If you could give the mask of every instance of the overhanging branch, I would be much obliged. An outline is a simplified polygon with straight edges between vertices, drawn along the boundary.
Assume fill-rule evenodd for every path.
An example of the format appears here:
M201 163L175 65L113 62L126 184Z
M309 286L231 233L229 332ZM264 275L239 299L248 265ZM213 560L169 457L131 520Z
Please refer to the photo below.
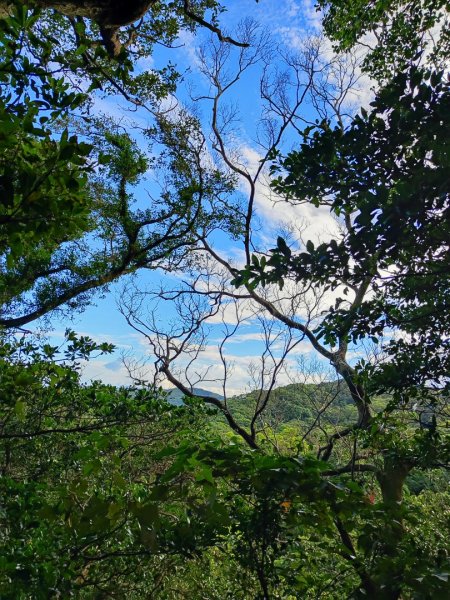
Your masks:
M222 31L218 27L211 23L205 20L194 12L191 7L189 0L184 0L184 13L193 21L216 34L220 42L228 43L240 47L245 48L249 46L249 44L237 41L230 37L223 35Z

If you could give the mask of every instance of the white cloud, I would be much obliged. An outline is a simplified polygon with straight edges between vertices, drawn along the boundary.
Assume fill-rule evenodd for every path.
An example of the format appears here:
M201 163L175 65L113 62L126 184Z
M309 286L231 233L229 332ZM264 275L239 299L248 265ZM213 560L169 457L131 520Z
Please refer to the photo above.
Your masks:
M200 353L195 365L188 369L188 358L181 359L172 369L174 373L178 373L181 380L195 387L201 387L223 395L224 387L227 398L255 388L255 384L250 375L251 370L261 361L261 353L255 350L254 353L240 354L229 352L225 352L225 367L217 345L206 345ZM261 382L267 386L269 381L267 377Z
M226 359L226 374L218 346L210 344L203 348L193 366L186 370L189 362L185 357L170 369L179 379L183 383L193 387L199 387L223 395L227 398L257 389L268 389L272 385L272 377L276 363L266 357L263 364L261 345L258 350L253 343L253 349L241 354L224 349L223 353ZM317 377L317 372L305 369L305 364L311 363L310 345L302 342L290 352L288 357L284 360L282 369L277 371L274 387L277 387L300 381L304 383L315 382ZM273 349L274 355L279 357L283 348L277 348L275 343ZM249 342L241 342L246 348Z
M250 326L256 314L261 310L259 306L248 300L242 300L237 303L233 301L224 303L216 314L207 319L207 323L219 325L234 325L239 323L242 326Z
M306 24L307 28L317 31L320 31L322 28L322 20L323 16L321 12L317 10L314 0L302 0L301 5L301 12L303 19Z
M154 58L151 54L150 56L142 57L141 57L134 63L136 71L144 73L154 70L155 66L155 62Z
M270 178L263 172L256 182L255 205L257 214L262 220L262 228L263 234L269 244L273 244L276 234L282 226L287 223L293 225L297 224L302 227L305 241L309 239L316 243L328 240L339 235L339 230L336 222L327 207L317 208L309 204L294 204L287 202L270 187ZM250 174L254 175L259 167L262 156L249 146L243 145L240 149L241 154L245 161L246 167ZM243 179L241 188L243 193L249 193L248 183Z
M256 342L264 342L264 337L261 331L257 332L247 333L238 334L232 337L228 342L228 344L240 344L253 341Z
M178 56L190 67L195 70L197 70L200 64L198 53L198 48L197 43L198 39L192 31L182 30L179 35L176 43L181 45L182 47L177 50Z
M132 381L125 366L118 360L111 360L111 358L98 358L82 364L82 381L89 382L93 380L99 380L106 384L118 386L127 386L132 385Z
M301 9L301 7L297 1L293 0L287 0L287 4L286 11L287 15L289 18L293 18L297 17Z

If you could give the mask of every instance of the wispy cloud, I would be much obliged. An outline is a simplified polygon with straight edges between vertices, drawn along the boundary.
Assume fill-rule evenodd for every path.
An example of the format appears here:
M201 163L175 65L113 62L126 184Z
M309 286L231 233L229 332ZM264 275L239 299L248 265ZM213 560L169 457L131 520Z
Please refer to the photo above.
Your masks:
M113 361L109 358L98 358L82 364L82 380L87 383L91 381L99 380L106 384L118 386L129 386L133 383L126 368L119 359Z
M272 244L277 233L284 224L301 224L305 241L309 239L316 243L339 236L339 228L327 207L316 208L307 203L301 204L294 204L286 201L271 188L270 184L271 178L263 172L256 182L255 206L257 214L262 221L262 232L259 236L264 236L268 242ZM260 164L262 157L258 152L249 146L244 145L239 149L244 160L247 169L250 174L255 174ZM248 193L248 185L243 179L241 188L243 193Z

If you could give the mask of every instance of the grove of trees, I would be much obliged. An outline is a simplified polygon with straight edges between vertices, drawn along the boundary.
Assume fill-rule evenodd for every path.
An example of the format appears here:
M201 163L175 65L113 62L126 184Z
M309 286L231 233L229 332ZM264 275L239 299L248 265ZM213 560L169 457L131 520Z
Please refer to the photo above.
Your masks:
M317 0L322 29L305 33L288 51L254 20L245 19L228 32L226 8L215 0L122 2L37 0L0 2L0 492L0 598L51 598L272 599L318 598L448 599L450 559L449 459L450 325L450 153L449 4L444 0ZM118 314L147 345L147 357L124 356L132 385L121 387L81 379L82 365L115 348L68 329L60 346L33 333L36 321L50 329L55 316L72 318L119 280L123 281ZM184 32L199 40L192 72L179 73L170 58ZM236 344L255 341L260 355L244 370L232 352ZM169 383L181 392L183 403L174 403L161 386ZM130 117L118 118L113 103L123 103ZM251 81L253 105L245 105L246 81ZM241 10L250 15L254 0L245 0Z

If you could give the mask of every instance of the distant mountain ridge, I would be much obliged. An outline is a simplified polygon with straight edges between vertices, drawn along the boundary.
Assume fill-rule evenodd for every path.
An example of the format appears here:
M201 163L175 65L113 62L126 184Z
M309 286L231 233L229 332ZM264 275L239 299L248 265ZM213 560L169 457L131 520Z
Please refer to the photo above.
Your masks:
M325 404L330 403L330 411L334 422L351 418L356 410L348 390L345 385L339 385L335 382L324 382L317 384L310 384L296 383L278 387L272 390L270 394L270 399L264 414L264 420L274 425L278 425L296 420L309 421L316 415L317 409ZM227 402L228 408L240 423L248 424L253 416L258 399L263 399L267 391L256 390L229 398ZM184 394L177 387L166 390L168 401L175 406L183 405ZM193 387L193 393L202 396L212 397L222 401L224 396L199 387Z
M166 390L167 394L167 399L172 405L179 406L183 404L184 394L177 388L170 388L172 389ZM219 400L223 400L223 396L202 388L194 387L191 391L196 395L197 395L215 398Z
M270 399L261 417L264 422L276 428L288 423L297 422L309 424L313 422L319 412L325 408L323 420L333 425L353 423L357 418L357 410L346 385L342 382L329 381L320 383L295 383L275 388L270 392ZM249 426L257 405L264 401L267 390L256 390L234 396L227 399L227 408L238 422L244 426ZM176 406L182 405L184 396L182 392L176 388L166 390L168 402ZM199 387L194 387L193 392L198 395L211 397L221 400L225 399L221 395ZM375 411L381 410L386 405L386 398L372 399ZM216 418L221 421L225 418L218 413Z

